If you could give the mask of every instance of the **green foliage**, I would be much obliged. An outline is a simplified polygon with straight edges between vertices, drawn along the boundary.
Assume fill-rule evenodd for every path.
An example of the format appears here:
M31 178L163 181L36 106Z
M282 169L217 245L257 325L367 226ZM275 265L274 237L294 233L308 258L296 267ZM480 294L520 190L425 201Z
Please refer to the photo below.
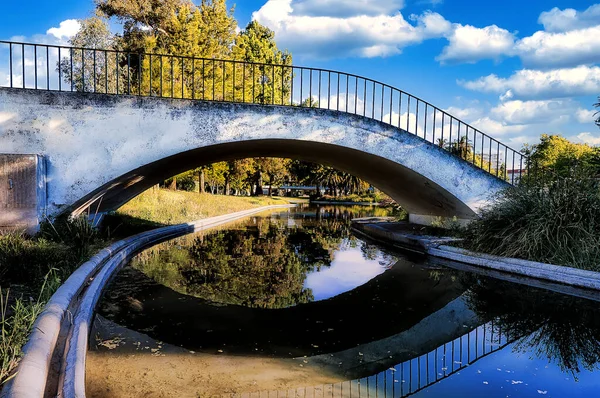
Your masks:
M458 157L492 174L497 176L502 179L507 180L507 172L505 163L500 163L500 159L494 160L486 160L481 154L475 153L472 142L466 135L451 142L441 138L437 140L437 145Z
M245 91L246 98L254 98L255 102L267 104L290 104L291 84L293 77L291 68L260 65L248 69L247 73L236 88ZM292 66L292 55L286 51L281 51L277 48L274 32L257 22L252 20L247 26L236 38L232 53L233 59L253 63ZM243 71L237 76L242 76Z
M21 348L26 341L34 321L41 312L50 297L75 268L89 257L94 246L100 242L99 236L84 216L70 220L59 220L43 223L40 234L32 238L16 233L0 234L0 328L2 333L0 341L0 384L7 380L18 363L21 356ZM8 285L12 287L4 295L1 288ZM29 296L38 297L34 299Z
M66 82L70 83L74 90L89 92L96 91L110 93L125 92L127 81L127 69L122 60L115 53L87 51L74 49L67 54L62 53L62 58L59 62L58 68ZM116 43L115 38L110 31L107 19L98 15L80 21L81 29L70 41L71 45L79 48L102 49L110 50L115 48Z
M275 158L257 158L255 161L255 168L260 177L263 172L268 177L269 189L269 197L272 193L272 186L276 184L282 184L288 176L288 173L290 161L289 159ZM261 178L257 182L258 187L263 185L260 182Z
M72 218L59 218L52 221L48 220L44 222L40 225L40 230L39 235L44 238L52 242L66 244L76 256L83 258L88 256L93 245L99 241L100 237L97 230L91 224L86 214Z
M591 147L587 144L580 144L571 142L559 135L549 135L543 134L540 139L540 143L532 146L525 146L523 152L529 156L527 167L539 178L541 174L555 175L567 175L575 168L581 168L589 170L591 173L600 174L600 148Z
M307 302L312 300L312 293L303 287L304 281L309 268L301 260L302 253L307 253L316 261L315 256L322 257L327 264L331 262L329 252L322 248L318 250L316 246L306 246L296 251L290 246L292 237L287 236L284 229L270 223L269 219L263 219L256 229L237 229L217 232L202 238L196 238L190 248L183 248L179 243L169 242L142 253L133 261L133 266L141 270L156 281L183 293L222 303L236 304L262 308L280 308ZM311 238L297 236L296 240L306 241Z
M236 33L237 23L233 15L233 8L228 10L225 0L204 0L197 6L188 0L145 0L140 2L128 0L96 0L96 16L81 21L82 30L71 39L71 44L85 47L118 50L119 54L75 50L61 61L60 68L65 78L78 91L97 91L112 93L125 93L225 101L286 104L290 102L290 89L292 78L291 55L278 49L272 31L256 22L251 22L240 34ZM116 35L110 33L107 22L115 18L123 25L123 32ZM233 59L259 64L251 67L241 63L223 62Z
M15 296L9 289L4 293L0 287L0 386L10 379L22 355L22 347L26 342L35 321L43 310L46 303L54 292L58 289L62 281L57 274L56 270L50 270L45 276L36 299L22 295Z
M190 255L194 261L188 269L181 270L186 276L188 293L221 302L231 301L232 296L236 304L264 308L279 308L307 302L312 298L311 292L303 287L305 276L304 266L292 250L286 244L283 230L272 226L268 226L265 234L245 233L240 235L228 233L219 233L201 241L197 241L190 250Z
M581 168L570 171L567 175L556 176L551 180L537 179L503 191L492 206L482 211L481 218L471 223L466 231L467 247L475 251L548 263L599 271L600 245L600 182L591 176L588 170Z
M480 278L466 274L462 276L464 285L470 286L467 296L469 307L482 319L492 319L496 329L506 336L518 339L512 350L524 354L533 355L545 362L556 363L563 372L570 372L577 381L577 374L584 369L591 372L597 370L600 359L600 319L597 315L597 302L554 292L549 290L532 288L527 286L489 278Z
M313 98L307 98L299 104L302 107L315 108L319 108L319 102Z
M316 223L310 216L290 228L286 219L266 217L259 217L250 223L201 236L193 235L158 245L138 255L132 265L156 281L179 292L222 304L234 304L262 308L281 308L308 302L312 300L311 292L303 287L308 273L331 265L335 251L342 247L356 247L360 244L365 258L376 259L379 252L376 247L358 242L350 232L351 218L373 213L373 209L360 206L353 207L323 206L316 211ZM383 209L375 209L375 215L387 215Z
M174 181L177 189L182 191L193 192L196 190L196 174L194 170L185 172L164 181L164 185L168 187L172 186Z
M217 194L219 187L223 187L226 182L226 175L229 169L229 166L227 162L218 162L212 164L205 168L205 180L209 187L212 194Z
M69 270L64 273L69 272L79 259L75 254L68 246L43 239L32 240L22 235L10 233L4 235L0 235L0 278L2 285L13 283L23 284L31 287L35 289L42 285L45 276L53 269L64 270Z

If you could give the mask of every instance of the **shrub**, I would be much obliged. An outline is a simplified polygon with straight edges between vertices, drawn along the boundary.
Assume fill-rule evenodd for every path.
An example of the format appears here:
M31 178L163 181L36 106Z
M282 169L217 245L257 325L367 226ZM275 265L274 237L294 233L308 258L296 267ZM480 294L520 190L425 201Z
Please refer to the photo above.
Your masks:
M600 182L585 171L576 170L562 176L521 184L515 188L509 188L501 192L494 204L483 211L480 219L470 224L465 231L466 245L469 249L490 254L594 270L600 270Z
M88 255L91 247L99 238L98 232L89 221L87 216L81 215L82 216L71 218L59 218L53 221L47 221L41 224L39 235L44 238L57 243L64 243L74 250L78 256L83 257Z
M0 279L3 283L15 283L24 284L29 286L35 288L43 283L45 275L53 269L59 269L70 268L67 272L71 272L70 262L76 261L73 253L67 246L59 244L43 239L32 240L22 235L13 233L0 235Z

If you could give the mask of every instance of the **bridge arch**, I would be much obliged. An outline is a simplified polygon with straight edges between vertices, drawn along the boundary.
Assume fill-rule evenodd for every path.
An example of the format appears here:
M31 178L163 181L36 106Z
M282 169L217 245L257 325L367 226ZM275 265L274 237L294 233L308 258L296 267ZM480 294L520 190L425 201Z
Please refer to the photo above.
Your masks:
M48 198L50 215L66 211L80 213L88 208L103 212L113 210L158 182L189 169L217 161L259 156L288 157L330 165L363 178L387 193L414 215L473 218L481 206L487 203L490 195L506 186L505 182L419 137L391 125L359 116L323 109L193 101L172 99L6 89L0 89L0 146L13 153L39 153L48 158Z

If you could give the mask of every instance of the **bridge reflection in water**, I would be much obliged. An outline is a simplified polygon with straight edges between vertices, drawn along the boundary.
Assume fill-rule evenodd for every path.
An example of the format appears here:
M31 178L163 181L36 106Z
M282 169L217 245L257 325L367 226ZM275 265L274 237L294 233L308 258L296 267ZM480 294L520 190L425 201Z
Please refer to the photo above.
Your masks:
M222 398L310 398L347 397L358 398L371 397L398 398L411 396L439 382L452 376L481 359L504 348L515 341L518 337L510 336L502 330L498 325L491 321L476 328L460 337L442 345L427 353L404 362L372 376L338 383L279 391L267 391L236 394L222 394Z

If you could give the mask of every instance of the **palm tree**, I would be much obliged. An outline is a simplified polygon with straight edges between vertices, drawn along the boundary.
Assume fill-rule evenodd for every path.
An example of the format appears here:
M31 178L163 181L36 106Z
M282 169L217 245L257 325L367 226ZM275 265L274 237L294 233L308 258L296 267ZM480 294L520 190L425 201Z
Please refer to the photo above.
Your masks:
M595 122L598 127L600 127L600 116L598 116L600 114L600 111L593 115L598 117L596 119ZM600 108L600 97L599 95L598 100L599 102L594 104L594 107L599 108Z
M472 146L467 136L465 135L460 138L460 139L453 142L450 148L450 152L462 158L463 159L468 160L472 155Z

